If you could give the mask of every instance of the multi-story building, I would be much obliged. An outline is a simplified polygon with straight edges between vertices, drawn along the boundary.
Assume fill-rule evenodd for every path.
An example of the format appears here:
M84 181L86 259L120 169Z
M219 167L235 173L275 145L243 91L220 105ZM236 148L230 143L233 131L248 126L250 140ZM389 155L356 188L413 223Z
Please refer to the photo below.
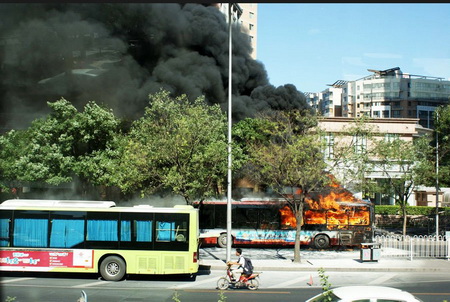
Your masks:
M355 118L337 117L324 117L319 119L319 126L324 132L324 138L326 141L326 145L323 151L324 156L330 165L334 162L335 150L336 146L343 142L354 142L354 148L360 150L357 152L364 152L369 149L374 142L372 139L356 134L354 137L341 134L348 132L348 126L355 122ZM373 118L367 120L368 128L372 129L375 140L388 140L396 138L406 142L412 142L414 139L424 135L430 135L432 130L418 125L418 118ZM254 183L244 178L236 182L234 191L237 196L259 196L264 197L267 192L265 186L260 184ZM351 168L351 164L347 163L343 164L335 169L337 179L345 179L346 183L341 184L351 191L356 197L363 198L363 193L358 191L356 182L360 180L352 180L348 179L341 174L346 169ZM364 181L373 183L381 181L389 177L384 170L374 165L364 174ZM376 204L382 204L393 205L395 201L392 196L387 195L382 192L374 192L369 198ZM400 167L394 165L389 172L390 177L399 177L402 173ZM416 198L413 191L408 200L409 205L422 205ZM375 158L370 160L376 161Z
M253 59L257 59L257 37L258 19L258 15L257 11L258 5L257 3L239 3L243 11L240 21L244 32L248 34L250 42L252 47L252 51L251 55Z
M309 92L304 92L305 97L307 102L311 108L317 112L320 112L319 105L320 105L321 95L322 95L321 93Z
M374 118L418 118L421 125L427 128L433 128L433 113L436 107L449 104L450 98L450 81L443 78L415 75L403 73L398 66L387 70L375 70L369 69L373 74L357 80L348 82L341 86L342 92L341 102L342 102L342 116L347 117L359 117L364 115ZM336 114L324 116L341 116Z
M319 127L326 133L324 137L327 143L324 152L325 158L333 162L335 145L342 140L347 143L353 141L358 152L364 152L370 148L374 141L383 139L388 140L395 138L407 142L411 142L418 137L431 134L431 129L425 128L418 124L418 118L372 118L367 121L368 127L373 130L374 137L371 139L356 133L354 137L340 135L348 130L349 125L355 122L355 118L337 117L324 117L319 120ZM375 165L370 170L365 173L364 178L368 182L377 182L388 177L386 173ZM394 199L390 196L381 193L376 193L371 196L372 201L376 204L394 204ZM394 165L389 171L390 177L400 177L402 173L400 167ZM343 185L345 185L359 197L363 197L361 192L355 192L351 182ZM411 205L417 205L414 194L412 194L407 202ZM349 168L348 163L341 167L337 167L336 171L344 172L345 169ZM339 178L346 178L341 175L335 175ZM370 160L377 161L374 158Z
M232 21L240 24L243 32L247 34L252 47L252 51L251 55L254 60L257 56L257 23L258 19L257 8L257 3L232 3L232 12L233 16ZM214 5L225 15L228 21L229 3L216 3L212 5Z
M328 88L320 93L319 107L319 111L322 116L327 117L342 116L342 96L343 88L347 83L347 81L339 80L332 84L329 84L330 88Z

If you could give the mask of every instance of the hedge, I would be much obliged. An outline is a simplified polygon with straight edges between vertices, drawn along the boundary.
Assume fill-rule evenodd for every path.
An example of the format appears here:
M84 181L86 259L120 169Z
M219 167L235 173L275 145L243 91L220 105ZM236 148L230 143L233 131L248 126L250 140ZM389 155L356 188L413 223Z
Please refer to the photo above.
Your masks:
M435 207L423 206L408 206L406 209L407 215L435 215L436 208ZM400 213L400 207L397 205L375 205L375 214L388 215L399 215ZM445 212L444 216L445 215L450 215L450 210L449 206L444 208L440 207L438 212Z

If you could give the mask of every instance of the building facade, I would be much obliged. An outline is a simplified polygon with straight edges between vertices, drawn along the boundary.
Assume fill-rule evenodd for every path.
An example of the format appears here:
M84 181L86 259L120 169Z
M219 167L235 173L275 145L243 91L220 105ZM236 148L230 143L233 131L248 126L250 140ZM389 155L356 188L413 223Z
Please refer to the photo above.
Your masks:
M370 149L374 140L390 140L394 138L407 142L411 142L418 137L431 134L431 130L423 127L418 123L420 119L414 118L372 118L367 121L368 126L374 134L374 138L368 139L362 136L349 137L340 135L347 132L350 125L355 122L355 118L339 117L324 117L319 120L319 127L325 132L326 148L323 155L332 162L333 156L333 152L335 145L339 143L338 140L343 140L348 143L354 141L354 147L362 151ZM364 176L364 181L369 182L379 182L388 177L383 170L374 165ZM394 198L380 192L370 195L370 200L376 204L383 204L390 205L394 204ZM362 192L356 192L354 184L350 180L348 184L343 184L359 198L363 198ZM400 167L392 166L389 171L390 177L398 177L402 173ZM351 164L347 163L343 164L345 166L338 166L335 173L344 173L345 170L351 168ZM409 205L417 205L414 192L413 191L408 201ZM345 179L343 175L334 175L339 179ZM377 159L371 159L375 162Z
M322 92L319 98L319 113L326 117L356 117L367 116L373 118L415 118L419 119L419 124L426 128L434 128L433 113L438 106L448 105L450 101L450 81L443 78L408 74L402 72L398 66L387 70L376 70L368 69L372 74L363 78L352 81L338 81L334 84L328 86L332 87Z
M232 12L233 16L232 21L240 24L243 32L247 34L252 48L251 58L256 59L257 57L257 38L258 16L258 7L257 3L232 3ZM215 3L214 5L225 15L228 21L229 3Z
M251 55L253 59L257 59L257 41L258 19L258 3L239 3L243 11L240 21L244 32L248 35L252 47L252 51Z
M427 206L436 207L436 188L432 187L418 186L415 191L415 198L417 206ZM439 206L446 207L450 207L450 188L439 188L438 194L438 198Z

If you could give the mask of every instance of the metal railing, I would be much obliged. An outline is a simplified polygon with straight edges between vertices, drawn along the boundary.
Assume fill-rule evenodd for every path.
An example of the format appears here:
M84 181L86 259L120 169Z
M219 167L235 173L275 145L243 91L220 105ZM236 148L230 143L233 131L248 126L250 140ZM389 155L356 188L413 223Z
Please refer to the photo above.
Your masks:
M381 244L381 257L400 257L413 259L414 258L445 258L450 261L450 235L442 236L420 236L386 235L376 235L373 242Z

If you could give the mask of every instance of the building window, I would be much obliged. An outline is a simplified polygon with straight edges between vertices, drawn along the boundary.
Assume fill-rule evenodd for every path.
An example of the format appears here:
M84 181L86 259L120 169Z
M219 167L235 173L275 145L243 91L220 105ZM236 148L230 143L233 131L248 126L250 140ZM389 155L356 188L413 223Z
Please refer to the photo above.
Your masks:
M392 112L393 118L400 118L401 116L401 111L399 110L393 110Z
M324 138L326 143L324 152L325 158L329 158L330 159L334 158L334 137L333 133L328 133Z
M254 27L254 24L249 24L249 30L252 31Z
M365 136L359 135L355 135L353 138L354 143L354 147L355 153L359 154L363 154L366 152L367 146L367 140Z
M249 19L253 19L254 17L254 13L253 12L249 12Z
M386 133L384 138L386 142L392 142L398 139L399 139L399 135L398 134Z

